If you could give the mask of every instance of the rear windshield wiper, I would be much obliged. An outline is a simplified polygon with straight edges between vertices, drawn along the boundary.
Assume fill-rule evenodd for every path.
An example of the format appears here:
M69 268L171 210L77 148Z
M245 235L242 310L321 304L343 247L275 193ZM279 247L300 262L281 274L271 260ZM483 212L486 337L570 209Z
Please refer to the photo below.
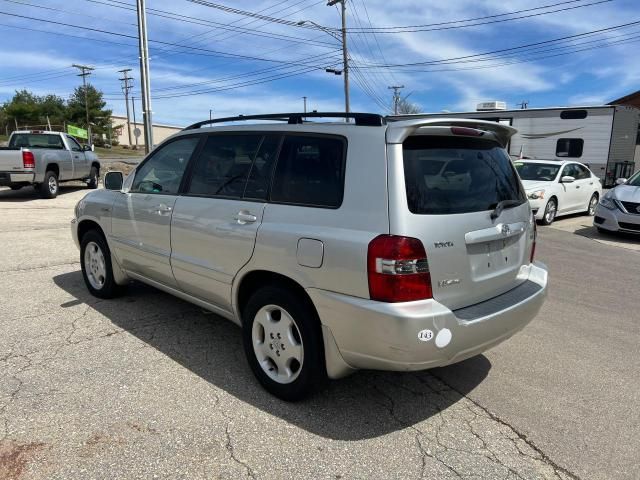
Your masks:
M495 219L499 217L504 209L513 207L521 205L524 202L517 200L505 200L498 202L495 208L492 212L490 216L491 219Z

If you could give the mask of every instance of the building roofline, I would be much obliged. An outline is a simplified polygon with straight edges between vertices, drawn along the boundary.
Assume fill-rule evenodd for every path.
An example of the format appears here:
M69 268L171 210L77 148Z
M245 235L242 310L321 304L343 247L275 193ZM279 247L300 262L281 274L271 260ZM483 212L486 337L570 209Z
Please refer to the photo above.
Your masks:
M154 121L153 125L154 127L158 127L173 128L181 130L185 128L184 126L180 126L167 124L155 123ZM126 115L118 115L112 114L111 117L113 119L121 119L126 120ZM135 124L138 125L143 125L143 121L136 121ZM134 124L133 120L131 123Z
M634 97L640 97L640 90L639 90L619 98L609 103L608 105L612 105L624 103L630 100Z
M619 105L606 104L608 105L571 106L569 107L545 107L521 109L499 110L477 111L468 111L434 112L419 114L414 115L440 115L444 116L448 115L471 114L492 114L511 113L533 111L573 110L590 109L609 109ZM397 116L410 118L413 114L408 114L406 115L399 115ZM391 115L393 118L395 115Z

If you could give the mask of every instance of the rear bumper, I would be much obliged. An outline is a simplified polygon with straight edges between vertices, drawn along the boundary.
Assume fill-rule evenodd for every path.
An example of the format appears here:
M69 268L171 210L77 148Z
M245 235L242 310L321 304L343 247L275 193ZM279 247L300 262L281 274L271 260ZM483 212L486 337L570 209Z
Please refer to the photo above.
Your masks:
M521 277L530 289L516 289L477 305L456 311L451 310L434 300L393 304L379 302L313 289L307 290L317 309L325 331L333 336L340 358L327 358L328 365L344 364L346 374L349 368L406 371L427 369L455 363L479 354L507 339L523 328L536 316L546 297L548 276L544 264L537 263L522 268ZM433 337L427 341L420 341L418 333L430 330Z
M33 183L34 177L34 172L0 172L0 186L9 186L15 184L29 184Z
M640 215L635 215L624 213L618 209L612 210L606 208L599 204L596 209L594 220L594 225L599 228L615 232L619 231L622 232L640 234Z

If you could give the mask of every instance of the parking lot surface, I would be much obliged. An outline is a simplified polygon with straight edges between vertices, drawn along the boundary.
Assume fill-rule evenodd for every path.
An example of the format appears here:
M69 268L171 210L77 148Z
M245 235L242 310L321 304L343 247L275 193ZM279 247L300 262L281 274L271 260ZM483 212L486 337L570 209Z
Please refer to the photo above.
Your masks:
M69 224L74 204L87 193L85 188L64 187L56 200L39 200L28 188L15 192L0 189L0 409L0 479L143 478L322 478L629 479L640 478L637 456L640 435L639 324L637 288L640 253L631 248L634 239L610 237L605 245L573 227L540 228L538 258L550 266L550 296L539 316L522 333L485 354L451 367L418 373L361 372L335 383L304 403L288 404L273 398L257 385L244 359L239 329L229 322L147 286L132 284L121 298L104 302L90 296L82 281L77 250L70 237Z

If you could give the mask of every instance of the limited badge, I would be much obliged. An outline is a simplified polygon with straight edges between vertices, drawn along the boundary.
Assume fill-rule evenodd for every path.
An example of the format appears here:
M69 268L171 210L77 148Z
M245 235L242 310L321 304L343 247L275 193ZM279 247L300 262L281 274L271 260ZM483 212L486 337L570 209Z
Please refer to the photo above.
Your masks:
M430 329L426 329L419 332L418 333L418 338L420 341L427 342L431 340L432 340L433 336L434 336L433 331L429 330Z

